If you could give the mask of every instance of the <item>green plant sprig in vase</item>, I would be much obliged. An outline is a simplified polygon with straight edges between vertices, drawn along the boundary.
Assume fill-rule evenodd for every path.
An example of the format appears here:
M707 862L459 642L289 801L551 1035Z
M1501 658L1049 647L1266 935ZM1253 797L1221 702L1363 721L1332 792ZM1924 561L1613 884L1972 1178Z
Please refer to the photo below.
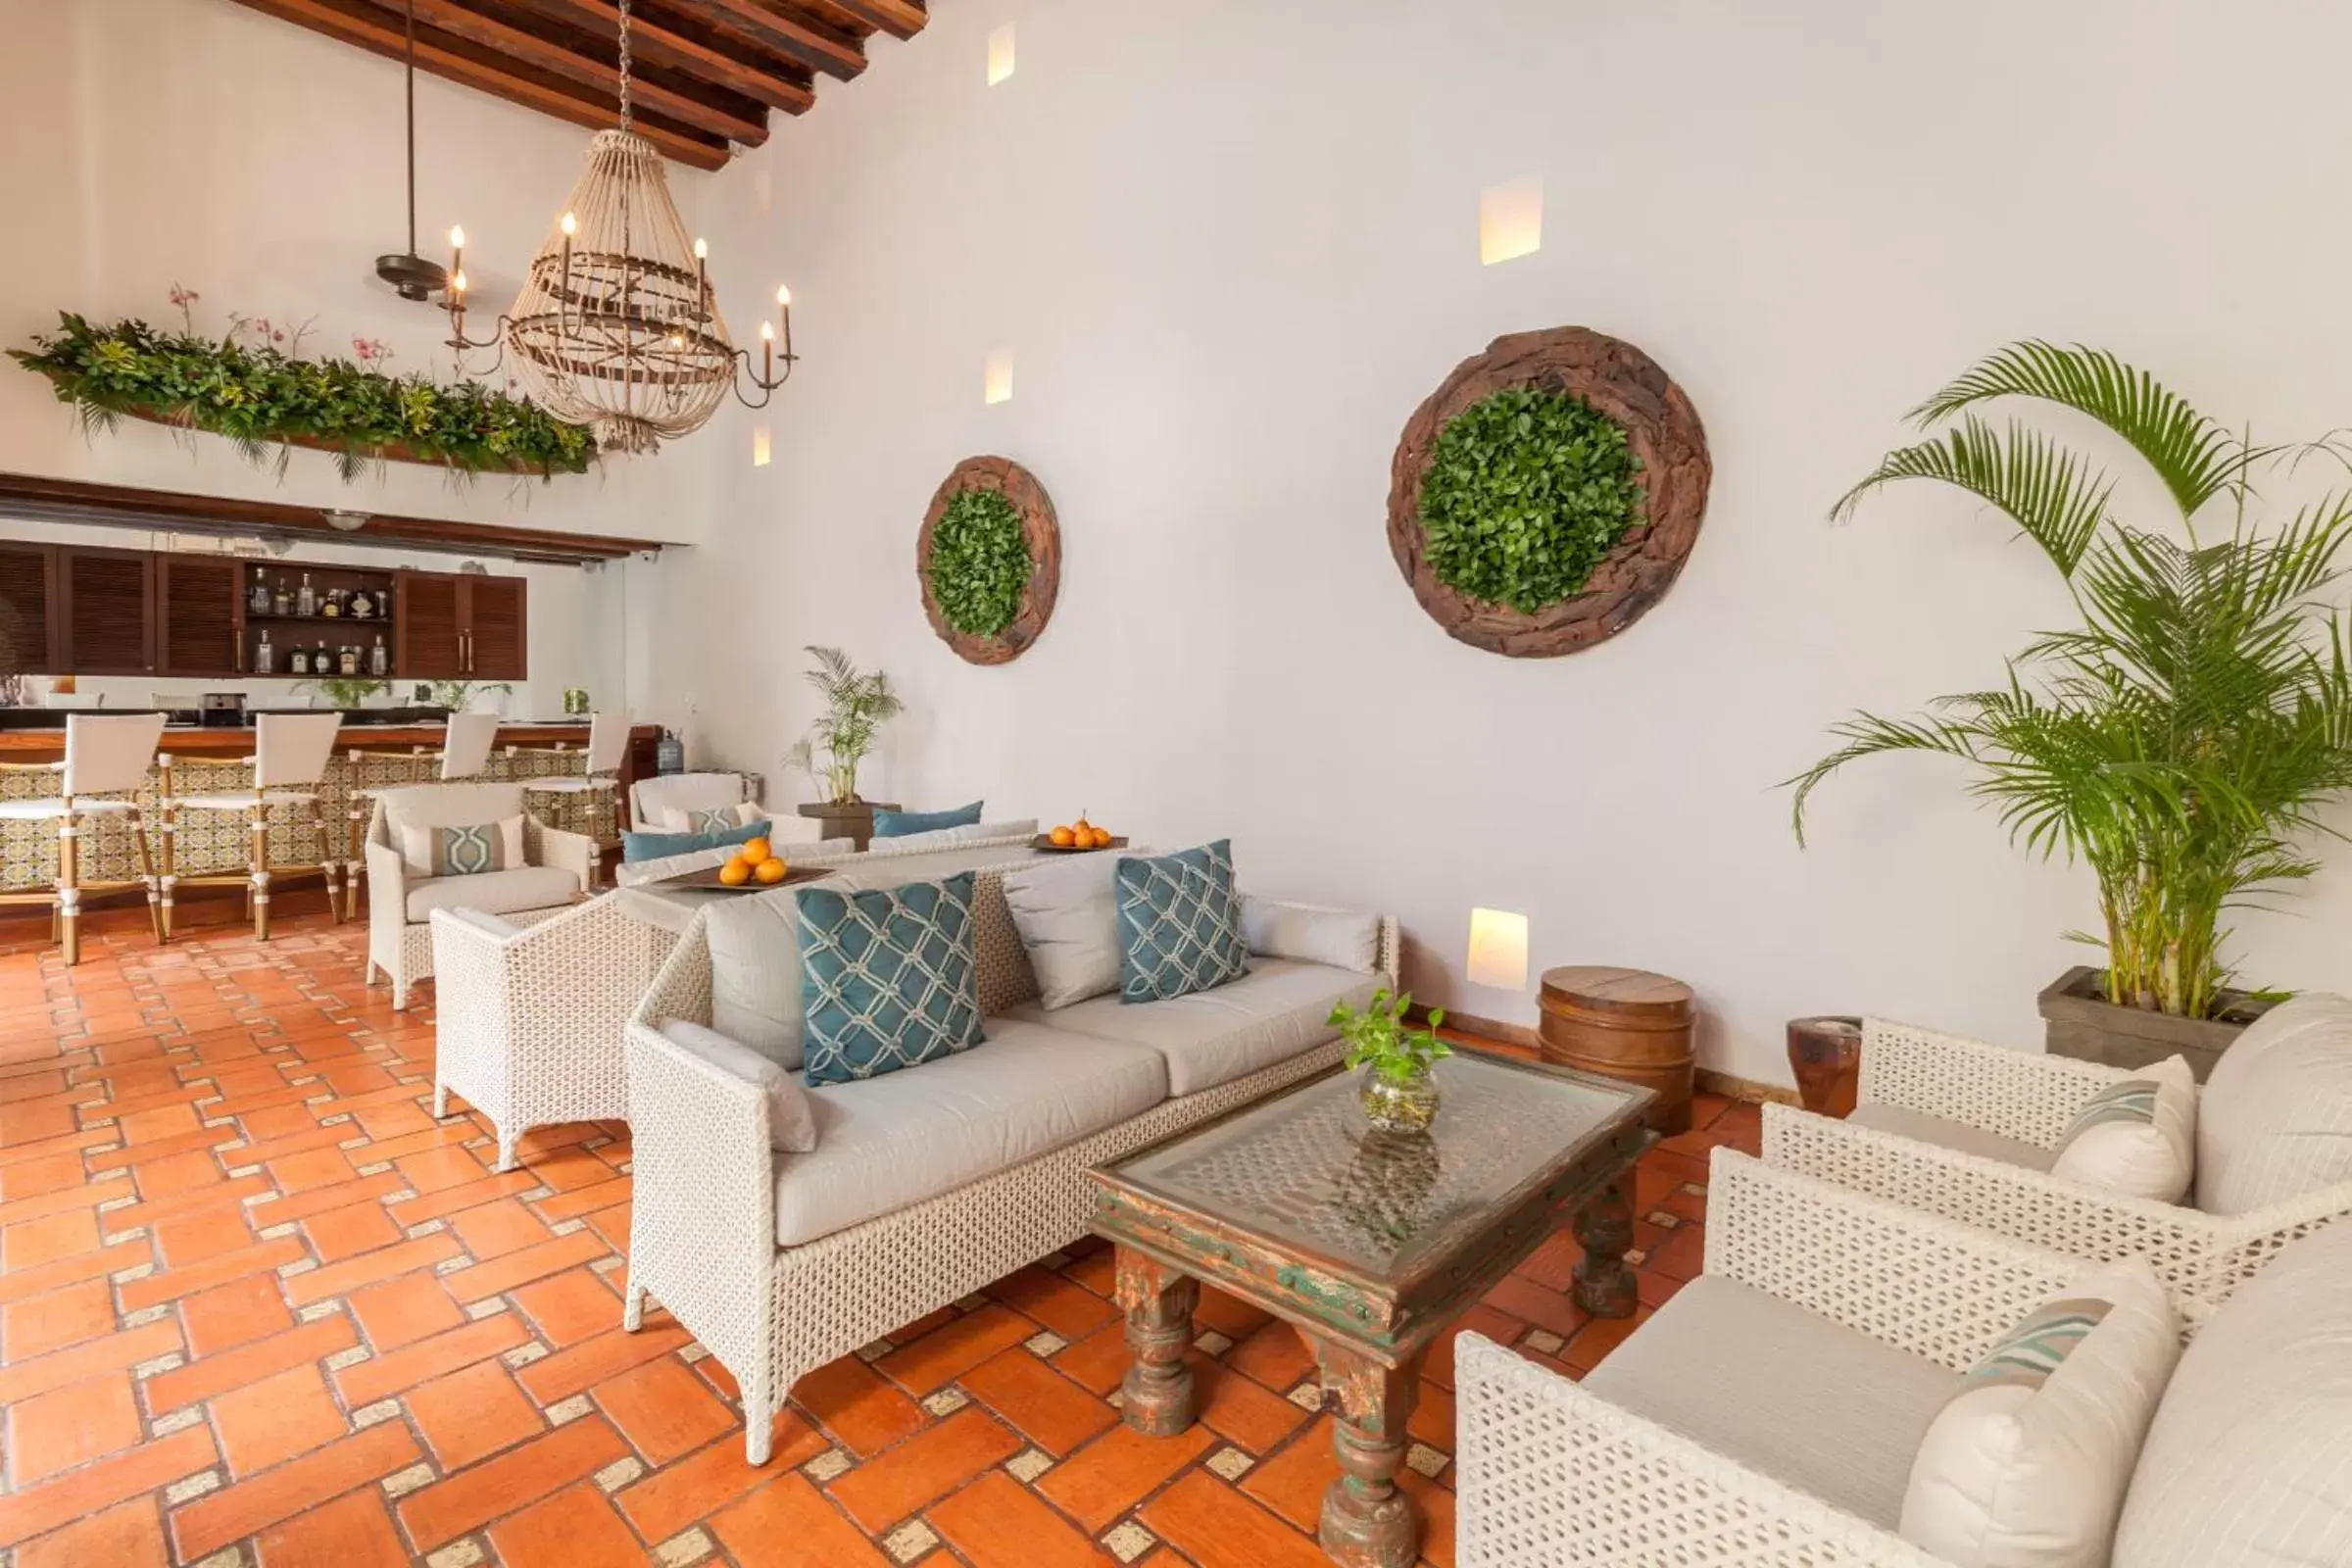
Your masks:
M1435 1062L1453 1054L1433 1032L1444 1023L1444 1009L1431 1009L1428 1028L1412 1029L1406 1023L1411 1004L1410 994L1394 995L1385 988L1376 991L1367 1006L1359 1011L1344 1002L1336 1004L1326 1022L1338 1028L1348 1049L1345 1063L1349 1070L1364 1069L1357 1093L1367 1117L1377 1130L1394 1133L1424 1133L1434 1120L1441 1099L1432 1073Z

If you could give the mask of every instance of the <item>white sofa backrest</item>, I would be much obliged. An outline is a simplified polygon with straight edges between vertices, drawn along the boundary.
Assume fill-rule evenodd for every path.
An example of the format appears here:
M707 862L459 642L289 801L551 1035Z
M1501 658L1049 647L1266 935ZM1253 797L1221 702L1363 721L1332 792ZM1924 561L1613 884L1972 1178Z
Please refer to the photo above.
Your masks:
M403 826L451 827L491 823L525 814L523 786L518 783L452 783L415 786L379 792L370 834L372 842L393 844L390 829Z
M2352 1181L2352 998L2312 993L2283 1003L2250 1025L2222 1055L2203 1089L2198 1107L2196 1200L2198 1207L2213 1214L2236 1214Z

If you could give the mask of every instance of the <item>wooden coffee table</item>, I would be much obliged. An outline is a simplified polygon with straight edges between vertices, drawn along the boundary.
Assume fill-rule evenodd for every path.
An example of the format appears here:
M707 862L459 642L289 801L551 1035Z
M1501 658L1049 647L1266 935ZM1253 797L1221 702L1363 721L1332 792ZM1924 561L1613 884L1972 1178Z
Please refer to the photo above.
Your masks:
M1429 1134L1381 1134L1364 1121L1351 1073L1323 1076L1091 1172L1100 1190L1092 1230L1117 1247L1117 1293L1135 1360L1122 1385L1125 1423L1144 1435L1179 1434L1194 1422L1193 1380L1185 1358L1200 1280L1288 1320L1306 1337L1318 1359L1326 1405L1337 1409L1336 1448L1343 1475L1324 1495L1319 1539L1332 1559L1350 1568L1406 1568L1416 1559L1422 1525L1413 1502L1396 1486L1423 1355L1431 1343L1573 1212L1585 1253L1574 1278L1577 1303L1595 1316L1630 1316L1636 1292L1623 1256L1631 1242L1630 1169L1648 1142L1649 1090L1574 1070L1464 1053L1437 1064L1443 1105Z

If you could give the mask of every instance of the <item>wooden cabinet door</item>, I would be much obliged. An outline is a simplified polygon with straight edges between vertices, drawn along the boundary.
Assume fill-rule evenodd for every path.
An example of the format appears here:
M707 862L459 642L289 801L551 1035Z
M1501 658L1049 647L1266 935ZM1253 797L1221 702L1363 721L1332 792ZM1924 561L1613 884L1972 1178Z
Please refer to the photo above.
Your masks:
M56 549L48 545L0 543L0 676L54 673L61 670Z
M157 557L155 594L159 673L170 676L231 677L242 674L243 562L232 558L165 554Z
M466 579L455 573L439 573L401 569L395 573L394 605L395 677L404 680L446 680L464 678L464 651L463 586Z
M58 548L59 593L63 611L61 662L64 672L79 675L147 675L156 667L154 598L155 557L147 552L62 545Z
M520 681L527 678L527 582L520 577L471 576L460 579L466 588L466 674L469 678L496 681Z

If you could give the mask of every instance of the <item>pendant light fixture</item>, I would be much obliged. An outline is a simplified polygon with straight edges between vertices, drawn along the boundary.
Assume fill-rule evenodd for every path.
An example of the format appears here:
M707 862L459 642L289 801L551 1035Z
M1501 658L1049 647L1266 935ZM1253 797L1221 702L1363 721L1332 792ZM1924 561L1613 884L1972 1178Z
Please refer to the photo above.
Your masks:
M376 259L375 273L405 299L421 302L444 289L448 277L439 264L423 260L416 252L416 24L414 0L405 0L405 58L408 248L405 252L382 255Z
M793 370L789 291L777 289L778 318L761 324L762 367L751 373L749 353L736 349L715 304L703 240L689 238L669 193L664 163L653 144L633 130L629 0L618 0L618 128L598 132L564 210L529 264L519 295L489 337L476 342L466 337L466 286L463 229L452 229L446 302L460 367L468 351L496 349L550 414L591 427L603 452L653 453L662 441L700 429L731 392L749 407L761 408ZM760 396L754 403L738 380L741 371ZM776 373L778 325L782 332L782 373Z

